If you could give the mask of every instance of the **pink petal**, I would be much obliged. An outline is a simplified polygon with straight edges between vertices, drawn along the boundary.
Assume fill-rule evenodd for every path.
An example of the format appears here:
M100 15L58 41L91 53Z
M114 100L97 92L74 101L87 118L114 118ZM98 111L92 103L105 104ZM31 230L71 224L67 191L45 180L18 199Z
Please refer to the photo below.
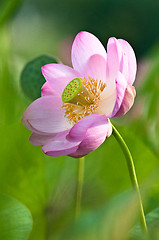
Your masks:
M64 89L68 83L72 80L77 77L80 77L80 74L76 71L70 67L69 67L65 65L59 64L47 64L42 67L42 72L46 80L47 81L48 81L50 85L55 92L61 96Z
M41 146L42 146L53 139L56 135L56 134L41 135L34 132L33 132L30 137L29 140L30 143L34 145Z
M112 37L113 38L109 38L107 46L107 82L115 81L116 78L120 67L120 64L122 56L122 48L120 44L116 38Z
M68 131L64 131L66 132L57 135L53 140L48 142L49 143L44 144L43 148L42 149L46 155L51 156L55 156L53 157L59 156L68 155L76 151L80 142L71 142L66 139L66 137L68 133Z
M88 60L85 66L84 72L86 77L90 76L91 77L98 80L103 80L101 81L106 82L106 61L104 57L98 54L95 54L91 56Z
M76 152L69 155L72 157L74 157L78 158L84 156L98 148L105 140L106 138L110 136L112 132L112 128L111 124L107 118L107 122L105 124L104 122L98 125L96 124L93 125L89 128L88 129L83 140L79 146Z
M128 112L129 110L132 106L134 102L134 100L136 93L134 86L127 86L126 91L125 89L125 94L121 105L118 111L114 117L115 118L120 117Z
M81 141L83 140L88 129L92 127L93 126L99 126L107 123L108 121L108 120L105 115L93 114L85 117L75 124L71 129L67 137L68 140L71 141Z
M88 32L83 31L78 33L73 43L72 48L72 62L74 69L75 69L82 74L84 74L84 72L85 66L88 60L92 55L97 54L101 55L105 60L106 58L106 52L103 46L99 40L92 34Z
M107 116L108 119L111 114L115 105L116 99L116 86L115 82L110 82L105 88L103 92L101 93L100 98L100 99L96 113L103 115L103 114Z
M109 116L112 117L119 111L119 110L121 106L122 102L124 98L126 87L127 89L127 81L126 81L124 76L119 72L118 71L118 76L116 80L116 90L117 92L115 105L111 115Z
M45 135L47 133L56 133L64 131L71 128L72 126L67 120L64 116L64 113L61 107L62 105L62 99L56 96L45 96L47 97L42 97L33 102L26 110L24 114L22 119L22 123L29 129L34 132L41 133Z
M132 85L135 79L137 67L135 54L132 48L128 42L122 39L118 39L119 42L122 47L123 54L121 62L120 70L123 74L125 77L127 81L128 85Z
M41 96L45 96L56 95L56 92L54 91L49 83L50 82L45 82L41 89Z

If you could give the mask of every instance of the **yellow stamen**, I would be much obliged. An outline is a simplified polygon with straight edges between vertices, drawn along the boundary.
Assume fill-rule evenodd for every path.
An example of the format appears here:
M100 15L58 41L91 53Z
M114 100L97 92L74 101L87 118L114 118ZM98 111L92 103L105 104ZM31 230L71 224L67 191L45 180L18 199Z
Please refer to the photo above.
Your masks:
M66 87L63 92L62 97L62 99L64 103L62 107L63 108L65 112L65 116L68 120L74 124L76 123L84 117L95 113L99 103L100 97L101 92L103 91L106 85L101 80L99 81L94 79L90 77L88 77L88 81L85 77L81 78L77 78L71 81ZM75 88L74 88L73 84L75 83L77 84ZM66 100L63 96L66 96Z

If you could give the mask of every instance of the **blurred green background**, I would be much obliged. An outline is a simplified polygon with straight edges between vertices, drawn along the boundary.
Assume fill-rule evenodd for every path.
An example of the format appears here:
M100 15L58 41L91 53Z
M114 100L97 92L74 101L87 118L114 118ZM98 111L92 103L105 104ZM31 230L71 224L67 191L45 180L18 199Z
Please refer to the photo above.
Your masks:
M77 159L66 157L51 158L44 155L40 147L32 146L28 140L30 133L21 123L23 113L31 101L23 92L20 85L20 75L24 67L28 62L42 54L46 54L50 56L57 56L63 63L71 65L70 58L71 44L76 34L83 29L93 33L101 40L105 47L109 37L113 36L127 40L135 50L138 62L138 70L135 84L137 92L136 100L132 109L127 115L113 121L127 142L134 158L137 173L143 194L144 203L146 214L159 207L159 127L159 41L159 0L141 0L58 0L0 0L0 193L0 217L0 239L7 240L28 240L80 239L93 240L98 239L121 240L126 239L129 230L137 220L136 202L129 192L116 196L124 191L131 188L127 167L122 153L113 136L106 140L101 147L86 157L85 177L82 200L82 213L78 223L74 225L74 216L77 176ZM153 239L159 239L158 228L153 228ZM159 223L158 210L154 215Z

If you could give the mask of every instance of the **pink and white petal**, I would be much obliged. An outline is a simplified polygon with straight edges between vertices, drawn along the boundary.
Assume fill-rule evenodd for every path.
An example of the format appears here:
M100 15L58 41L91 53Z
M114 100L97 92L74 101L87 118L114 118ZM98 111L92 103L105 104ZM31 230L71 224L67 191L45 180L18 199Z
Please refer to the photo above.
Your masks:
M84 73L85 73L84 75L87 79L87 77L91 77L99 81L102 80L100 81L106 82L106 61L104 57L98 54L95 54L91 56L88 60L85 66Z
M53 139L56 135L56 134L41 135L34 132L33 132L30 137L29 140L30 143L34 145L41 146L42 146Z
M88 60L92 55L97 54L101 55L105 60L106 58L106 53L105 49L102 44L98 39L97 37L90 33L85 31L83 31L78 33L73 43L72 48L72 64L74 69L75 69L82 74L84 74L84 72L85 66Z
M22 120L21 120L24 126L31 131L41 135L44 134L46 133L43 133L40 131L34 128L28 120L28 118L27 120L23 114ZM25 115L25 112L24 113Z
M135 87L133 86L127 86L126 91L125 89L125 94L121 105L119 110L118 111L115 116L112 116L115 118L120 117L127 113L130 109L132 106L134 102L134 99L136 94Z
M119 70L120 68L120 64L122 56L122 48L120 44L116 38L112 37L113 38L109 38L107 46L107 65L106 69L107 81L109 85L109 82L115 81L116 78Z
M92 114L85 117L75 124L71 129L67 137L68 140L71 141L75 142L77 141L81 141L83 140L88 129L92 127L93 126L99 126L105 124L107 124L108 120L105 115L96 114Z
M113 110L110 116L110 118L114 116L119 110L121 106L123 99L124 99L125 91L128 85L127 86L127 82L124 76L119 71L118 74L116 81L116 89L117 93L115 105Z
M134 82L136 74L137 67L135 54L134 51L128 42L122 39L120 39L118 40L122 47L123 54L121 62L120 71L122 72L125 77L127 81L128 85L132 85Z
M103 115L103 114L107 116L108 119L111 114L115 105L117 93L116 90L116 86L115 82L111 82L110 84L106 85L106 86L103 92L101 93L100 98L99 104L97 109L96 113Z
M81 76L78 72L70 67L67 66L62 64L46 64L48 65L44 65L41 69L42 69L42 72L46 80L47 81L48 81L50 85L55 92L61 96L64 89L69 82L75 78Z
M107 118L107 122L100 125L94 125L90 128L87 131L83 140L80 144L76 152L69 155L69 156L77 158L82 157L93 151L99 147L105 140L106 138L110 136L112 132L112 128L111 124Z
M62 105L62 99L57 96L45 96L47 97L42 97L33 102L26 110L23 116L22 121L25 127L29 129L34 132L41 133L45 135L47 133L57 133L67 130L65 129L70 129L72 126L67 120L64 116L64 113L61 107Z
M56 93L54 89L53 91L53 89L49 83L50 82L45 82L41 89L41 96L43 97L44 96L57 95L57 93Z
M72 153L76 152L80 143L81 142L72 142L68 141L66 137L68 133L68 131L66 131L62 133L55 136L53 140L48 142L49 143L44 144L43 148L42 149L45 154L49 156L53 156L55 157L59 156L68 155Z

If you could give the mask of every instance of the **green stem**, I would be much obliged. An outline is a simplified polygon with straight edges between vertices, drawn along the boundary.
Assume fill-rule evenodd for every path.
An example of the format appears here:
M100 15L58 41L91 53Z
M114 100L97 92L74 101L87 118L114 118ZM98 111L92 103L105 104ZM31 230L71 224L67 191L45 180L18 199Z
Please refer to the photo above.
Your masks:
M0 26L2 26L5 22L16 9L22 2L22 0L11 0L13 1L7 0L3 0L0 5Z
M78 161L78 173L77 188L76 203L76 209L75 216L76 220L78 219L80 212L81 207L82 191L83 184L84 174L84 157L77 159Z
M135 169L134 162L133 164L133 159L128 147L120 134L114 126L112 125L113 130L113 134L115 138L119 144L123 152L126 159L127 164L132 185L136 192L138 197L140 210L140 222L143 232L147 232L147 227L144 212L141 196L138 183L136 174Z

